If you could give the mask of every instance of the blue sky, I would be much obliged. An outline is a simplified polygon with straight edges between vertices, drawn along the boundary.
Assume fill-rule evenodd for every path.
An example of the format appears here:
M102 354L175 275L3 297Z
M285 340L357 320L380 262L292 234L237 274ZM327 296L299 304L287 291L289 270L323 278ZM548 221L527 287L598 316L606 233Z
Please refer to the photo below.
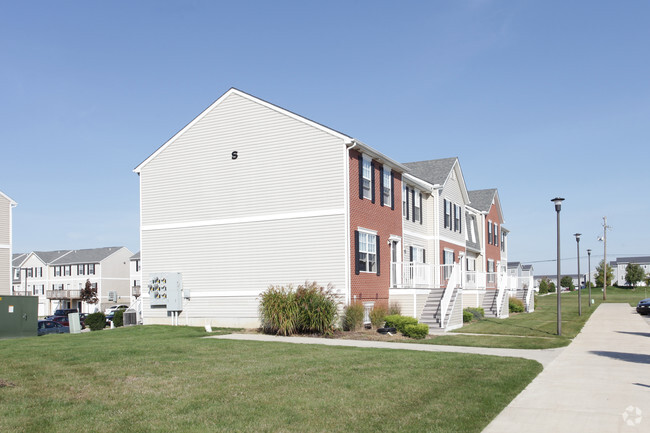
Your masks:
M582 232L581 250L593 249L592 262L602 259L602 216L615 228L608 235L608 256L650 255L650 55L650 3L642 1L473 1L354 1L167 2L157 1L2 2L0 10L0 124L2 128L0 189L20 204L14 210L14 252L123 245L135 252L139 249L138 177L131 170L229 88L235 87L357 138L401 162L458 156L469 189L498 188L510 237L509 260L532 262L540 274L555 271L555 212L550 198L565 196L562 214L563 271L575 272L576 245L572 233Z

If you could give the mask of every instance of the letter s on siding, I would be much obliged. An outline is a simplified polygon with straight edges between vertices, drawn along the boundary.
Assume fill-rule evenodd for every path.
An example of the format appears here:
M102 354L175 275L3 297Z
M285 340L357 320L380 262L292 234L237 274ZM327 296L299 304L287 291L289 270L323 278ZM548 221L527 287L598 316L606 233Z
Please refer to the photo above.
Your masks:
M238 153L237 151L233 151L231 155L232 159L234 160L238 158Z

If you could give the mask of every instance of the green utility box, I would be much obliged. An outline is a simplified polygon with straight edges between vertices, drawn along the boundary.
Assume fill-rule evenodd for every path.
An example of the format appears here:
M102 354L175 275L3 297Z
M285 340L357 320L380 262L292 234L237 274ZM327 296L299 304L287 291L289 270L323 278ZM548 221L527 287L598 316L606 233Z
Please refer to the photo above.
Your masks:
M0 339L36 336L38 323L38 296L12 296L0 295Z

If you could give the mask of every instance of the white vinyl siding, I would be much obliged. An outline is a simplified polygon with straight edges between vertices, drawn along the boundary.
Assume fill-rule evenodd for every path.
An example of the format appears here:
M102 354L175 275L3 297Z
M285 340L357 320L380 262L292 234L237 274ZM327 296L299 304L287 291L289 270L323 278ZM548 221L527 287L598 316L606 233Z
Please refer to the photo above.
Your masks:
M343 192L346 175L343 160L344 145L341 139L236 94L232 94L141 168L141 220L144 227L154 225L210 221L254 216L337 209L344 209L345 199ZM232 159L231 153L238 152L238 159Z
M10 294L11 292L12 281L11 268L11 220L11 202L2 194L0 194L0 294Z
M450 178L445 184L439 198L439 223L441 239L450 242L460 245L465 245L465 236L462 229L462 225L464 221L465 203L463 194L461 190L461 182L457 179L462 179L461 176L456 175L455 180ZM455 223L454 219L454 204L460 208L456 212L459 219L459 225L456 231L454 228ZM448 219L449 225L445 229L445 200L447 201L449 214Z

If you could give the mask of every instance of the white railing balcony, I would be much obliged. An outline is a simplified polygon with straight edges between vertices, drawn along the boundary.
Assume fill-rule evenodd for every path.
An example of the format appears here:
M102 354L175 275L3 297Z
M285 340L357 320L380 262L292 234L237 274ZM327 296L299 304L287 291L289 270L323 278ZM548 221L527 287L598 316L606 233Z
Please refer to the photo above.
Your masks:
M394 287L406 288L425 287L431 287L432 282L431 273L431 266L425 263L403 262L391 262L391 286Z
M63 300L70 299L81 299L81 290L47 290L46 295L47 299Z
M486 288L488 288L492 289L497 288L497 281L498 277L496 272L489 272L485 274L486 280Z

